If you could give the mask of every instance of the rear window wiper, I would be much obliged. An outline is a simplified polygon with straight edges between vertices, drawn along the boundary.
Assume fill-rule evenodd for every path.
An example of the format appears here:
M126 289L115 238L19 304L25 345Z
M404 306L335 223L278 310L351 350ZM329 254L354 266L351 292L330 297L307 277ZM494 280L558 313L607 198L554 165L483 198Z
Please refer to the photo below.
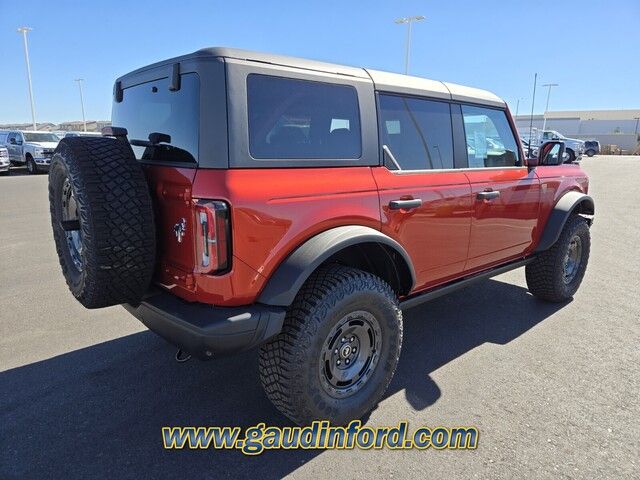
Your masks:
M153 161L191 163L198 163L193 155L187 150L171 145L170 146L171 139L170 135L158 132L153 132L148 135L148 140L131 139L129 143L133 146L146 147L140 160Z
M147 147L151 146L155 146L161 143L170 144L171 142L171 137L170 135L158 132L153 132L148 135L148 140L131 139L129 143L134 146L143 146Z

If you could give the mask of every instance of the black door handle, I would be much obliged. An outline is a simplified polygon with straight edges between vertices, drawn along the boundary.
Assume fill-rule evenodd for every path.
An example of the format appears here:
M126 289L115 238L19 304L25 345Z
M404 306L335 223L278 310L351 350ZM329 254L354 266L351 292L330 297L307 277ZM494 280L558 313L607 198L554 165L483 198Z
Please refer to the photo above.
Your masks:
M500 196L500 191L484 191L482 192L478 192L477 195L477 199L480 200L489 200L497 198Z
M422 199L411 199L409 200L393 200L389 202L389 208L392 210L401 210L399 209L405 210L419 208L422 204Z

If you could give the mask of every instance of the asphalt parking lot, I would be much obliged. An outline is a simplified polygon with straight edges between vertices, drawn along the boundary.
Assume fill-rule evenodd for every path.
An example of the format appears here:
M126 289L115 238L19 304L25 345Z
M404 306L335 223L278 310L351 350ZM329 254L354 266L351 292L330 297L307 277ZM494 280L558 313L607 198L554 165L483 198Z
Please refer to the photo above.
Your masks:
M640 202L640 157L594 157L581 162L591 177L591 193L596 203L596 220L593 227L591 259L583 285L572 302L555 306L535 300L526 290L523 270L517 270L405 312L405 341L399 368L389 391L367 422L377 427L408 419L412 427L474 425L480 430L479 448L474 451L277 451L249 458L232 451L163 451L160 430L165 425L290 425L268 402L259 385L255 352L208 362L175 363L173 348L151 333L120 307L91 311L83 309L70 295L59 269L49 225L46 176L0 176L0 478L160 478L248 477L359 478L426 476L501 478L541 477L596 478L638 478L640 442L640 271L638 206Z

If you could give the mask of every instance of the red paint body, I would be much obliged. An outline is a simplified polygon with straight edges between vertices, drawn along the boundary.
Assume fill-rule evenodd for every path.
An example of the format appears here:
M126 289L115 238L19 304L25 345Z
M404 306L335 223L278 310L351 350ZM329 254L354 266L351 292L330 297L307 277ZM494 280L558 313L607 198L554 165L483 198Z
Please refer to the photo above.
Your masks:
M498 169L468 169L420 172L393 172L383 167L306 168L199 170L154 166L146 169L155 196L160 237L160 257L157 282L185 300L225 306L245 305L254 302L272 274L282 261L306 240L325 230L342 225L363 225L379 230L401 244L408 252L415 268L416 280L412 294L478 271L528 255L535 249L552 208L561 196L569 190L587 191L589 180L577 164L531 168L521 167ZM232 257L230 270L222 275L195 274L194 214L192 207L194 199L225 200L231 206ZM422 198L423 206L411 211L389 210L389 200ZM175 222L184 217L188 225L181 243L177 242L173 230ZM500 191L500 197L492 200L477 200L476 193L490 189Z

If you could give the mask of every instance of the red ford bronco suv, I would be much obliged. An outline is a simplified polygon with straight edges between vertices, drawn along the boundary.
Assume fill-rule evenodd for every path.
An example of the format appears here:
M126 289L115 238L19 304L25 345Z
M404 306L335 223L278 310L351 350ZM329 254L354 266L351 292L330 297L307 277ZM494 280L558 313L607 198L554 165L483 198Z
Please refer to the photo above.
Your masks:
M594 201L587 195L588 179L578 164L563 164L563 142L543 144L536 159L525 159L514 124L505 102L490 92L422 78L226 48L211 48L141 68L115 81L112 124L100 137L64 138L51 161L49 192L53 233L62 270L72 294L88 309L121 304L144 324L187 354L206 359L258 346L261 381L267 396L282 413L300 425L324 418L339 424L364 415L379 402L397 367L402 343L402 310L474 282L523 266L531 294L554 303L571 299L583 279L589 255Z

